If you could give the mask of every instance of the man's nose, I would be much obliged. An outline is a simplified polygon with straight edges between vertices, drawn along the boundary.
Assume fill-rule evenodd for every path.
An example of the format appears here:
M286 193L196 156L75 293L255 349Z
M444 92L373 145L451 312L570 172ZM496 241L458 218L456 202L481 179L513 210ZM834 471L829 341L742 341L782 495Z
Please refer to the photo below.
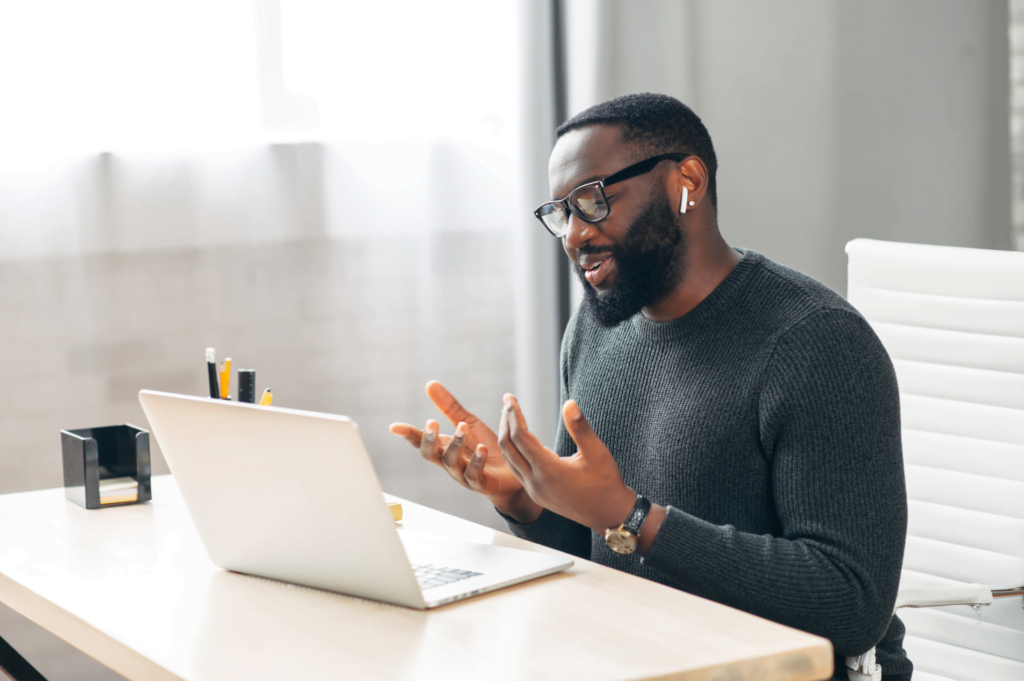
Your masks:
M568 230L565 235L565 248L579 249L599 234L596 224L587 222L581 219L573 213L570 213L568 223Z

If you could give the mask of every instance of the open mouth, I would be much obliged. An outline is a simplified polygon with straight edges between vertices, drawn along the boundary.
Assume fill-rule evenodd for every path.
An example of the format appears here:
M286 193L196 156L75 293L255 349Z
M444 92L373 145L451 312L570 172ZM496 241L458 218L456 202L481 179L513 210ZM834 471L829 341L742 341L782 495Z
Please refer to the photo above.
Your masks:
M614 259L609 253L604 255L595 257L585 257L580 264L586 279L591 285L597 287L606 279L614 267Z

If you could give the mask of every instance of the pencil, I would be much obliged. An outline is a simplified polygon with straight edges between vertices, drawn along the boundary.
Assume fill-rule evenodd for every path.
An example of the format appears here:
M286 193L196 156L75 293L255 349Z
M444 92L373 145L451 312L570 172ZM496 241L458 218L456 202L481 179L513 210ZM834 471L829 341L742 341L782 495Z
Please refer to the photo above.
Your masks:
M222 368L220 374L220 398L226 400L230 398L230 392L229 388L230 384L230 380L231 358L226 358L222 363Z
M218 384L215 356L215 349L208 347L205 352L208 369L209 385L211 398L216 399L220 399L220 390Z
M270 388L264 389L264 391L259 402L260 406L270 406L272 401L272 392Z

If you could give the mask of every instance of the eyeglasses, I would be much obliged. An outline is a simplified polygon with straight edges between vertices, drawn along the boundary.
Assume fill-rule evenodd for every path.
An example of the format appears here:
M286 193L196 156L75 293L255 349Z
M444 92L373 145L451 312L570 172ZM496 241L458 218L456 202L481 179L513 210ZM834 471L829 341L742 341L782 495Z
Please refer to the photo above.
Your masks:
M604 188L616 183L650 172L663 160L681 161L691 155L683 153L666 153L643 160L601 180L586 183L573 189L566 198L542 204L534 213L548 231L557 238L563 237L568 231L570 211L581 219L589 223L599 222L610 214L610 208L604 193Z

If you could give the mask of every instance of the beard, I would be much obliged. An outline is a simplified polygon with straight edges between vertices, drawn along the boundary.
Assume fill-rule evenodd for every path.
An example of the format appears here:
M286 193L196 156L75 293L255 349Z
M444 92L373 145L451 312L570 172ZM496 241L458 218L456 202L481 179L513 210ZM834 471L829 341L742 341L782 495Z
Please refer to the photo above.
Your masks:
M600 292L587 282L582 268L574 261L572 265L583 286L585 301L592 316L604 328L614 328L646 307L661 302L676 286L683 277L683 261L686 250L686 245L682 230L667 197L663 195L660 199L652 200L633 221L621 243L610 246L579 248L579 254L592 254L610 252L616 261L618 271L616 280L609 290Z

